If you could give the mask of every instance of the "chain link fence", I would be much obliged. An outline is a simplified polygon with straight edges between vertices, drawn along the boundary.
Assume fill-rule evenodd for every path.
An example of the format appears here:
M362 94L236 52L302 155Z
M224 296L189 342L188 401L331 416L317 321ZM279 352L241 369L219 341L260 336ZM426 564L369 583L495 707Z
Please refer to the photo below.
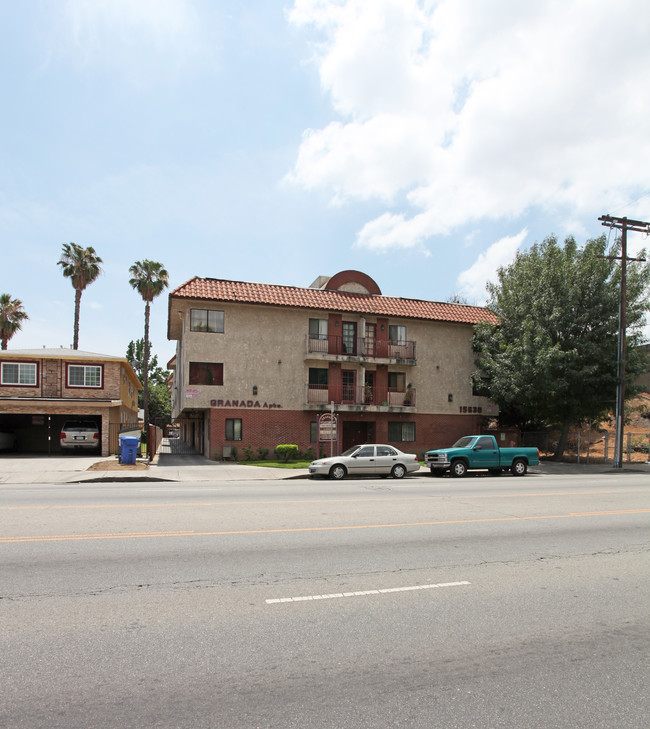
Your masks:
M615 448L615 434L612 430L602 432L586 429L578 431L571 431L562 460L587 463L613 463ZM650 432L631 432L624 432L623 447L623 462L650 462ZM521 445L539 448L540 456L550 457L555 454L560 436L559 431L542 431L538 432L521 432Z

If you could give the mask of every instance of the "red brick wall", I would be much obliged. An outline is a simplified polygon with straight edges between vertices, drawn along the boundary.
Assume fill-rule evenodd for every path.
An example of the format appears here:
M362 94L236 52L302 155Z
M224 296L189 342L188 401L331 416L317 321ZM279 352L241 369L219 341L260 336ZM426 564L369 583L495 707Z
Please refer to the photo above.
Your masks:
M317 444L310 442L310 423L317 420L319 411L302 411L255 409L214 409L210 410L209 451L206 455L211 458L220 458L224 445L237 447L239 460L243 459L243 448L268 448L271 455L277 445L287 443L298 445L299 450L304 451L310 448L317 450ZM395 413L364 413L363 417L353 412L339 413L339 422L352 421L375 422L375 441L382 443L388 443L388 422L416 422L416 442L394 443L400 450L422 454L428 450L452 445L459 437L480 432L481 415L423 415ZM242 422L242 441L225 441L225 422L227 418L240 418Z
M34 387L0 385L0 394L4 397L23 397L27 398L50 397L58 397L90 400L99 399L103 400L110 399L119 400L121 396L121 363L116 361L69 360L37 359L14 359L4 360L8 362L35 362L38 366L38 384ZM99 365L103 367L103 388L70 388L66 387L67 379L67 364L84 365Z

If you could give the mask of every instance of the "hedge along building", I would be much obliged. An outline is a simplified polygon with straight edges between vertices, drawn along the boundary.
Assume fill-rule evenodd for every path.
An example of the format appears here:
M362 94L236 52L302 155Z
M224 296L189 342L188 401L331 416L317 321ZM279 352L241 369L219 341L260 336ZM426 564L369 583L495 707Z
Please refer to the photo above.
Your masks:
M211 458L221 458L236 448L273 449L279 444L296 443L300 450L330 451L331 441L319 442L319 416L333 409L337 419L335 448L342 450L360 442L388 442L405 451L421 453L431 448L448 445L461 435L479 431L482 416L497 412L488 400L472 392L473 353L471 343L475 323L497 320L486 308L384 296L373 279L359 271L343 271L330 278L321 276L308 288L304 288L194 277L169 293L168 338L177 341L177 351L170 364L174 372L172 388L172 419L180 424L182 440Z

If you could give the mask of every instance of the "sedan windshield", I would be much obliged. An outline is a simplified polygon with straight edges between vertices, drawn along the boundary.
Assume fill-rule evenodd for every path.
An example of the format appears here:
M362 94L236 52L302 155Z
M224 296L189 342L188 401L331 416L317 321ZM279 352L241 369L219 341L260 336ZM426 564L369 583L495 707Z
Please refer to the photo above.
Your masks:
M355 446L351 448L350 448L340 455L345 456L351 456L359 450L360 446Z

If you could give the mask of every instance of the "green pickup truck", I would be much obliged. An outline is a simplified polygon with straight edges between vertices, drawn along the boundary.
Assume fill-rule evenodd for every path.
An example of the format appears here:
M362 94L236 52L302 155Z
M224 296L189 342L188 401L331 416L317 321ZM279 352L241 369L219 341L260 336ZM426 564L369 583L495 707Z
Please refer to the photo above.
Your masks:
M499 448L495 437L490 435L472 435L461 437L451 448L431 450L425 453L425 464L430 468L432 475L443 475L448 469L453 477L464 477L468 470L475 470L486 469L491 473L497 474L505 470L510 470L514 476L522 476L526 474L529 466L539 465L539 452L537 448L526 447L512 448Z

